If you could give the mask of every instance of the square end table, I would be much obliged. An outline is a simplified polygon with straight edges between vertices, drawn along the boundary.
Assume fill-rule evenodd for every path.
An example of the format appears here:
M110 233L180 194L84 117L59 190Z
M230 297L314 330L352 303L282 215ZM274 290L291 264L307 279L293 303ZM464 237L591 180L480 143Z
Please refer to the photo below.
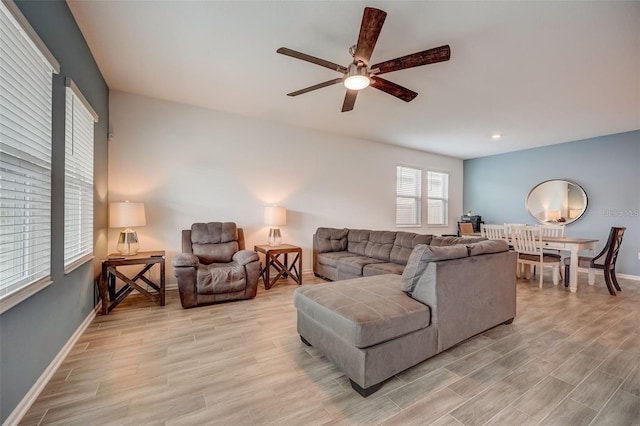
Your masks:
M254 250L265 255L265 264L260 273L264 283L265 289L270 289L281 278L291 277L298 285L302 285L302 278L301 274L302 266L302 248L297 246L288 244L281 244L277 246L261 245L255 245ZM273 277L269 276L272 265L275 269L277 274ZM295 258L289 263L289 254L295 254ZM284 263L278 258L283 255L284 257Z
M102 314L105 315L115 308L123 299L135 289L156 303L161 306L165 306L165 251L148 251L146 252L139 252L134 255L122 255L118 253L109 254L106 258L102 260L102 272L99 287L100 297L102 301ZM143 265L143 268L132 278L128 277L118 270L118 266ZM155 283L148 278L144 274L158 263L160 270L160 283ZM154 290L152 293L135 282L141 280ZM120 290L116 291L116 278L121 279L125 284Z

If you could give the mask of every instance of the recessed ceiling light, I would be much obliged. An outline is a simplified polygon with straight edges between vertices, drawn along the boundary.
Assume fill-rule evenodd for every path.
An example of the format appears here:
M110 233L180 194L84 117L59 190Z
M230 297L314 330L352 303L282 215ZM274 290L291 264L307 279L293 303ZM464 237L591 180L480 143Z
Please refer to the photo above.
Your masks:
M495 133L491 135L491 138L495 140L500 139L502 136L503 135L499 133Z

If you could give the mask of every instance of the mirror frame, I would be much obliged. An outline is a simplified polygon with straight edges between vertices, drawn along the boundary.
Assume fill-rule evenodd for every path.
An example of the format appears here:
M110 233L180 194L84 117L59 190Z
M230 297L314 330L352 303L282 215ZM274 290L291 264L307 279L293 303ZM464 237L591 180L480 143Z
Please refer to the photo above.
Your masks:
M588 208L588 197L586 192L582 186L575 182L567 179L550 179L539 183L532 188L528 193L525 199L525 207L528 213L538 222L542 224L546 224L555 223L567 225L576 221L582 217ZM530 207L530 200L532 193L545 184L549 183L552 182L557 182L564 183L575 186L581 193L584 202L584 206L580 212L576 217L569 219L555 221L543 220L541 219L533 213Z

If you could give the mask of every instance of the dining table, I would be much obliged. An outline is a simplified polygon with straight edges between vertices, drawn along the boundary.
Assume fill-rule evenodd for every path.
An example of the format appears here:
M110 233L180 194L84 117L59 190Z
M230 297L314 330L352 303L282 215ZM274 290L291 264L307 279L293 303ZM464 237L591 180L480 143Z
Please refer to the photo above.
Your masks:
M595 239L560 237L542 236L542 245L543 249L557 250L562 251L569 252L571 261L569 268L569 290L575 293L578 288L578 264L579 252L588 250L593 256L595 248L595 243L599 240ZM507 240L511 246L511 237ZM589 284L594 284L590 279Z
M560 237L542 236L542 244L544 249L549 249L569 252L571 261L570 265L569 284L569 291L576 292L578 288L578 262L579 252L589 250L591 255L595 255L595 250L598 239L579 238L569 237ZM483 234L474 232L465 234L463 236L481 237ZM511 246L511 237L507 237L507 241ZM593 284L591 281L589 284Z
M589 250L593 256L598 239L577 238L569 237L548 237L542 236L542 242L543 248L570 252L570 257L571 261L570 265L569 284L569 288L571 292L576 292L578 288L578 257L580 251Z

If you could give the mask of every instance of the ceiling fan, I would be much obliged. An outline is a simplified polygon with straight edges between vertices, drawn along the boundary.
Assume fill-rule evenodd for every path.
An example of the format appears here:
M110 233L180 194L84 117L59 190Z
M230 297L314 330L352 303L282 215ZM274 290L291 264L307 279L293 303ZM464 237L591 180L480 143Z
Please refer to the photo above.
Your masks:
M353 62L346 67L341 65L283 47L278 49L277 53L306 61L328 68L343 74L341 77L330 80L296 91L286 94L290 96L296 96L325 87L340 83L344 84L347 89L341 112L351 111L354 106L358 91L370 86L396 97L406 102L413 100L419 94L413 91L377 76L382 74L423 65L446 61L450 60L450 47L446 45L382 62L369 66L369 61L386 17L386 12L375 8L365 7L357 44L350 47L349 51L353 58Z

